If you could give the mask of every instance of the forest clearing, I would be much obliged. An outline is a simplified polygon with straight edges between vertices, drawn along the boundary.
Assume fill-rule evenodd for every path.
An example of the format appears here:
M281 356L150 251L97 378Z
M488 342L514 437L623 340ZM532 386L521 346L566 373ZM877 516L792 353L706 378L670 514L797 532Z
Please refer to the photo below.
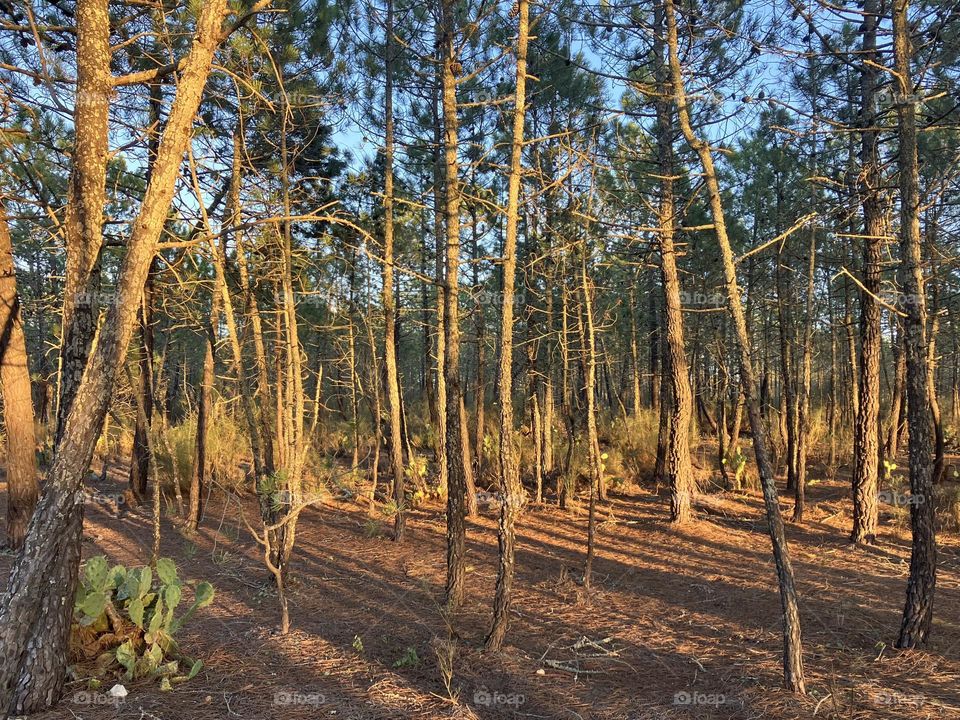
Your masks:
M0 514L0 718L190 718L549 718L579 720L960 718L960 394L960 3L928 0L428 0L0 0Z

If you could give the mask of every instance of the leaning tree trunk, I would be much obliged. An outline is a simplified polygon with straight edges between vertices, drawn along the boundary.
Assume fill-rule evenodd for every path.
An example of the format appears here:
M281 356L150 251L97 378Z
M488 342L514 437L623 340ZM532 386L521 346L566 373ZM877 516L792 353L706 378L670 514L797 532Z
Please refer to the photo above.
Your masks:
M131 492L138 503L145 499L151 459L149 435L154 407L154 381L152 369L154 346L153 312L154 308L155 277L159 271L156 258L152 261L144 291L140 324L140 340L139 379L137 393L144 412L136 415L133 445L128 480ZM149 99L149 119L152 129L148 142L148 164L145 178L148 183L156 154L159 138L159 128L161 123L162 91L159 81L150 84Z
M3 421L6 438L7 523L6 532L8 546L16 551L22 544L38 498L35 427L28 359L26 350L12 248L5 208L0 202L0 388L3 398Z
M176 180L215 50L222 37L221 25L226 13L226 0L209 0L200 10L196 34L180 73L177 93L159 149L155 169L131 233L118 278L117 302L111 305L101 333L65 419L52 464L46 476L45 492L31 523L23 549L13 566L6 590L0 600L0 708L12 715L29 714L50 706L58 700L65 677L68 637L79 563L83 497L79 490L90 461L112 396L118 369L122 367L137 319L142 292L174 192ZM108 43L109 25L105 2L91 2L78 9L78 53L80 64L109 70L109 45L91 41L87 33L103 34ZM82 165L93 149L79 140L74 160ZM79 103L107 104L108 99L102 92L88 97L78 93Z
M664 0L671 76L681 129L688 144L697 154L703 167L712 218L721 252L729 306L739 347L741 379L751 428L779 585L783 625L783 666L785 687L794 692L805 693L799 610L793 572L789 554L770 455L768 433L761 417L753 366L751 345L736 275L736 267L730 241L727 233L720 189L709 144L696 136L691 123L678 52L678 40L674 0Z
M908 19L909 0L893 0L893 21L899 145L898 160L900 176L900 284L902 288L901 307L906 316L903 320L907 371L906 393L909 431L909 471L911 494L912 547L909 577L900 631L896 647L913 648L925 642L932 626L937 558L933 493L933 426L930 409L925 330L925 304L920 239L916 107L911 67L913 49Z

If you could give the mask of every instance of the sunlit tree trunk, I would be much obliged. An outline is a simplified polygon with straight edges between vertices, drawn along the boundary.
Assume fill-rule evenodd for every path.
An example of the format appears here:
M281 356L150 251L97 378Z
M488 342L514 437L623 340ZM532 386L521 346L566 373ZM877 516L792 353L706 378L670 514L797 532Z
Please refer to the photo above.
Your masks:
M136 324L143 289L172 198L180 167L215 50L222 37L221 25L226 13L226 0L208 0L200 9L195 36L180 73L177 92L158 151L155 169L130 234L117 282L117 301L110 306L102 331L65 417L52 464L46 476L45 492L0 602L0 708L12 715L27 714L53 705L59 697L65 676L69 630L79 563L82 497L78 490L91 460L113 392L118 369L122 366ZM78 64L109 75L109 20L105 1L84 0L78 8ZM82 166L97 147L106 148L106 136L89 146L78 136L74 162ZM78 113L84 103L108 106L108 89L102 86L90 97L78 92ZM79 187L68 203L89 202ZM94 187L93 195L103 198L102 188ZM101 214L104 205L86 207ZM94 128L107 132L105 124Z
M903 320L907 372L906 391L909 432L909 476L912 501L910 507L912 534L912 546L909 579L897 647L913 649L927 640L932 624L937 561L933 491L933 426L930 407L925 329L926 309L920 241L919 188L917 153L917 104L914 99L914 85L912 69L913 44L908 18L909 0L894 0L892 4L899 147L898 162L900 177L900 258L899 279L902 290L901 307L906 316Z
M384 313L384 355L385 361L390 463L396 513L394 527L394 538L399 541L403 538L405 526L404 490L404 472L402 450L400 391L395 338L396 334L394 292L394 121L393 113L394 31L394 0L387 0L385 39L385 170L383 206L384 214L384 261L382 285L382 301Z
M863 126L861 144L862 182L861 191L864 220L863 289L861 293L859 397L854 433L853 460L853 525L851 541L857 544L872 544L875 538L878 519L879 457L880 366L882 346L881 313L878 297L880 290L883 239L886 233L885 212L881 199L878 143L880 134L876 128L875 96L878 79L877 50L878 0L866 0L864 7L862 68L860 77Z
M458 125L456 87L459 70L457 29L455 14L459 6L452 0L441 0L442 52L442 99L444 142L444 170L446 238L444 304L444 335L445 339L444 376L446 387L447 542L447 568L446 601L449 608L457 608L463 600L465 576L465 545L467 502L467 482L464 451L465 422L460 371L459 287L460 221L461 194L458 156Z
M580 286L582 303L577 315L580 349L582 360L584 381L583 390L585 401L587 432L589 484L587 535L587 543L583 577L583 585L586 590L591 588L593 562L595 557L596 525L596 505L598 497L598 491L602 486L603 481L595 415L595 381L596 371L595 334L592 317L591 288L586 269L586 241L580 252Z
M0 389L3 399L3 421L6 443L7 520L6 529L7 546L17 551L22 544L37 501L38 493L34 415L28 357L25 343L12 247L5 207L0 202Z
M710 145L695 134L691 123L679 57L677 25L673 0L664 0L670 67L681 130L689 146L697 153L703 169L715 231L720 248L730 311L739 348L741 380L751 428L778 580L782 612L784 685L792 692L805 693L799 610L793 572L789 554L769 450L769 437L761 417L753 366L751 345L736 275L736 266L726 226L721 194Z
M674 200L673 124L664 49L662 8L658 8L654 50L657 60L657 78L661 91L657 104L657 147L660 182L660 192L658 214L658 228L667 344L672 402L666 469L667 480L671 490L670 514L672 523L682 524L690 521L692 496L695 490L689 444L692 400L684 334L680 284L674 242L675 213Z
M514 433L514 417L512 400L513 378L512 373L515 277L517 265L517 240L519 217L519 197L522 167L523 136L526 100L526 67L529 27L529 5L527 0L517 0L518 27L515 93L506 221L506 230L502 266L503 277L498 378L499 430L499 466L501 501L498 538L498 567L493 608L493 622L486 639L487 649L498 650L502 647L509 623L515 560L515 523L524 499L517 462Z
M792 521L798 523L802 522L805 505L805 493L810 414L810 401L812 378L813 332L813 312L817 247L816 227L811 225L808 252L807 282L805 306L805 314L798 403L797 442L797 479L795 489L795 500Z

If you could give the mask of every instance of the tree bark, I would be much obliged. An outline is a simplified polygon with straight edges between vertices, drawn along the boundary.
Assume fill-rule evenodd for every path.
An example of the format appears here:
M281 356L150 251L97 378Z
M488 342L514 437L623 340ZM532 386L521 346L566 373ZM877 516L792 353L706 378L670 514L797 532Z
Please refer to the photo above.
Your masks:
M204 334L206 340L201 382L199 392L195 444L194 468L191 477L188 511L186 521L188 530L196 531L202 519L204 509L203 504L203 496L209 480L210 465L208 456L209 430L213 412L213 390L215 374L215 355L220 302L219 280L215 278L214 287L211 293L211 310Z
M143 416L137 412L128 482L134 498L140 503L145 499L151 459L149 435L154 406L154 380L152 371L154 347L154 282L158 267L156 257L152 262L144 292L140 322L140 352L138 393L143 410ZM155 82L150 84L149 105L150 135L148 143L148 164L146 176L148 182L158 146L161 120L162 90L160 83Z
M880 291L883 236L886 232L883 207L879 187L881 180L878 149L879 134L875 127L875 96L878 77L876 48L878 16L878 0L867 0L864 6L863 41L864 53L861 72L862 118L862 185L860 189L864 218L863 290L861 294L861 348L859 378L859 404L856 417L853 453L853 527L850 541L856 544L872 544L875 540L878 519L879 457L880 364L882 347L881 310L877 297Z
M28 358L24 336L11 239L4 205L0 202L0 388L3 398L3 421L6 439L7 522L6 529L7 545L15 551L21 547L38 498L35 426Z
M384 259L382 283L382 301L384 313L384 352L386 376L386 390L389 419L389 452L396 513L394 525L394 540L402 540L405 528L404 487L404 470L402 453L401 412L398 368L397 364L394 289L394 124L393 102L394 28L394 0L387 0L385 39L385 170L383 206L384 214Z
M927 640L932 624L937 558L933 493L933 425L931 417L927 365L924 286L920 242L919 201L919 175L917 159L917 125L911 65L913 50L908 18L909 0L896 0L892 3L899 145L898 162L900 174L900 262L901 308L907 315L903 320L907 373L906 393L909 430L909 472L911 495L912 548L909 577L900 631L896 646L902 648L915 648Z
M133 225L118 278L117 301L110 306L101 334L66 415L52 465L47 473L44 496L30 525L24 547L13 566L7 587L0 601L0 708L12 716L32 713L55 704L63 686L67 656L67 646L79 560L83 496L79 490L92 456L113 392L116 375L123 363L137 320L143 288L171 202L179 170L215 50L222 37L221 24L226 14L226 0L207 0L198 17L196 34L180 75L176 97L158 151L157 162L138 215ZM91 50L86 34L93 32L108 42L109 24L104 1L84 0L78 8L78 54L82 65L97 65L100 73L109 72L109 46L93 41ZM97 148L105 148L106 138L88 147L79 137L74 161L81 164ZM107 94L78 96L78 112L84 103L108 105ZM90 207L89 197L72 199L101 214L103 206Z
M515 277L517 264L517 241L519 217L519 196L522 168L523 135L526 99L526 68L529 26L529 0L517 0L518 27L515 94L506 220L506 230L502 266L503 278L498 379L499 423L499 453L501 501L498 540L498 569L495 588L492 625L485 642L487 649L498 650L502 647L509 623L515 560L515 521L522 507L524 497L519 475L514 436L514 416L512 400L513 379L512 375Z
M444 132L444 159L446 242L446 265L444 295L444 335L445 339L444 376L446 391L447 541L447 568L446 603L449 609L456 609L463 600L465 573L466 498L467 486L463 441L465 432L460 363L459 293L460 213L461 196L458 156L458 125L456 88L459 63L457 56L457 30L455 22L456 3L452 0L441 0L442 52L442 104Z
M729 305L739 349L742 386L751 427L779 586L783 626L783 666L785 687L794 692L805 693L799 609L793 574L769 451L769 438L761 417L753 366L751 345L736 276L736 266L726 227L720 189L709 144L696 136L691 123L678 52L678 39L674 0L664 0L671 75L681 129L688 145L697 153L703 168L716 235L720 246Z
M654 49L657 65L657 80L661 90L657 104L657 146L660 181L660 196L658 212L658 230L663 288L672 403L666 473L671 492L670 513L671 522L678 525L690 522L692 499L695 489L689 445L692 399L684 336L680 283L674 243L675 212L674 197L673 124L669 88L670 81L664 59L663 10L658 7L654 40Z

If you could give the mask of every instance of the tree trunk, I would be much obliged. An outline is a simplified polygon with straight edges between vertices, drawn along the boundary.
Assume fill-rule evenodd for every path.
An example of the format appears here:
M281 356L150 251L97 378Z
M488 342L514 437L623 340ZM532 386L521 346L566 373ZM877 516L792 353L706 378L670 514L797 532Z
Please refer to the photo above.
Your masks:
M937 389L936 374L937 363L936 342L940 325L940 317L939 264L935 242L937 231L937 221L935 213L933 218L928 216L925 226L926 243L931 264L931 292L929 312L929 329L927 337L927 378L931 415L934 432L934 445L935 451L932 481L935 485L942 482L945 471L945 450L946 446L941 411Z
M194 39L179 76L178 89L158 151L155 169L130 235L118 278L117 301L110 306L102 331L65 417L52 465L47 473L45 491L0 603L0 708L13 715L29 714L55 704L63 687L67 657L67 644L77 578L82 517L82 493L78 492L92 456L113 392L117 372L123 363L137 320L143 288L173 196L175 184L215 50L222 37L221 23L226 13L226 0L209 0L201 7ZM100 73L109 71L109 23L105 1L84 0L78 8L78 65L97 68ZM108 106L108 97L101 86L99 94L78 94L78 111L85 104ZM81 166L98 145L85 145L78 135L74 161ZM91 198L74 196L71 201L88 203ZM100 36L101 42L90 42L90 32ZM103 204L85 206L102 213Z
M909 577L900 631L896 646L902 648L915 648L927 640L932 624L937 558L933 493L933 427L930 409L925 329L925 305L920 240L916 107L911 67L913 50L908 18L909 0L893 0L893 23L899 145L901 262L900 266L901 308L907 316L903 319L907 374L906 392L909 429L909 471L911 494L912 547Z
M433 86L432 102L434 134L434 212L435 274L437 291L436 308L436 333L435 338L436 350L435 373L436 379L435 460L438 470L438 486L446 492L448 488L447 448L447 387L445 375L446 359L446 343L445 320L446 305L445 270L445 220L446 214L444 191L443 111L441 105L442 70L438 70L439 74ZM437 47L441 45L441 27L437 25ZM438 57L438 69L441 64Z
M217 329L219 325L220 292L217 286L219 282L215 279L211 297L211 309L208 323L205 329L206 340L201 382L198 400L194 465L191 477L188 511L186 521L187 529L196 532L202 519L204 509L203 496L209 480L210 465L208 456L209 428L213 412L213 394Z
M394 540L401 541L405 532L404 484L404 471L402 449L400 389L397 361L394 288L394 134L393 99L394 29L394 0L387 0L387 9L385 35L385 171L383 204L384 216L384 259L382 285L382 301L384 313L384 355L385 361L390 463L396 515L394 525Z
M144 292L140 322L140 349L138 393L144 414L137 413L128 482L134 498L140 503L145 499L151 458L149 434L154 408L154 380L152 371L154 347L154 279L159 270L156 257L152 262ZM148 164L146 176L148 182L158 146L161 121L162 89L159 81L150 84L149 107L149 119L152 130L148 143Z
M691 124L679 58L674 0L663 0L666 16L670 66L681 129L688 144L699 156L709 197L711 213L722 257L729 306L739 347L742 386L753 436L755 454L762 487L780 593L783 627L783 666L785 687L794 692L805 693L799 611L792 567L789 555L769 451L769 439L761 418L753 367L751 345L736 276L736 265L727 233L720 189L709 144L697 137Z
M904 395L906 383L906 355L904 344L903 322L897 322L897 333L894 345L894 370L895 376L887 427L887 434L884 451L889 462L893 463L898 453L904 414ZM884 470L886 476L886 468Z
M5 208L0 202L0 388L3 398L3 420L6 440L7 524L6 529L7 545L15 551L21 547L38 498L35 430L28 357L26 349L11 241Z
M453 0L441 0L442 52L442 102L444 134L444 158L446 242L446 266L444 294L444 377L446 388L446 406L447 528L447 566L446 603L449 609L456 609L463 600L465 573L466 496L467 486L463 441L465 428L460 370L459 287L458 279L460 244L460 211L461 197L458 156L458 128L456 86L458 70L455 13L458 7Z
M805 504L806 473L809 430L810 400L812 376L813 330L813 311L817 246L816 239L816 225L811 225L810 232L807 287L806 291L804 332L801 365L800 391L798 401L797 444L797 480L795 490L795 502L792 521L796 523L802 522Z
M500 436L499 453L501 502L498 539L498 567L493 608L493 623L486 639L487 649L498 650L502 647L509 623L515 560L515 523L524 499L516 457L512 395L513 380L512 375L515 277L517 262L517 242L525 108L526 65L529 28L529 0L517 0L518 28L515 93L505 238L502 267L503 277L498 378L499 423Z
M885 213L879 193L880 175L877 143L879 134L875 127L875 93L878 80L876 42L878 18L878 0L867 0L864 8L863 39L864 55L861 73L862 112L863 124L861 157L863 168L861 172L864 222L863 291L861 295L861 348L859 382L859 405L856 418L853 453L853 524L851 542L858 544L872 544L875 540L878 519L879 459L880 362L882 349L881 310L877 297L880 291L883 236L886 232L884 217Z
M673 524L683 524L690 521L692 497L695 489L689 445L692 399L684 336L680 283L674 244L675 211L674 198L673 124L669 91L669 79L664 57L663 26L663 11L660 7L656 14L657 31L654 35L654 52L657 64L657 81L661 89L657 106L657 146L660 181L660 195L657 221L663 286L667 343L672 402L666 474L671 491L670 516Z

